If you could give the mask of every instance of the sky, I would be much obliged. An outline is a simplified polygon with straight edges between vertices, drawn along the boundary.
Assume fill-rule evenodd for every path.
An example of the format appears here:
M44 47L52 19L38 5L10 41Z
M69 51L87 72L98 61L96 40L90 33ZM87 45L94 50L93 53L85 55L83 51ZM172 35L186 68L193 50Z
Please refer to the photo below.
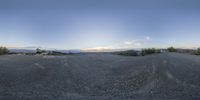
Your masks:
M28 48L35 47L63 49L82 49L86 50L93 49L122 49L147 48L151 47L160 48L164 48L172 46L183 48L193 48L200 47L200 0L0 0L0 46L13 47L26 47Z

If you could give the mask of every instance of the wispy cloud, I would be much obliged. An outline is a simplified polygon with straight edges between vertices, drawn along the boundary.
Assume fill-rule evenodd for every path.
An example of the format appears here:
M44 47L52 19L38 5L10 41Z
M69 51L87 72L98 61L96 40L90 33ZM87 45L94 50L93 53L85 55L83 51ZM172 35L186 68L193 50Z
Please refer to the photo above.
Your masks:
M105 51L114 49L114 47L112 46L96 46L98 47L87 48L82 50L89 51Z
M152 39L152 38L148 36L144 38L148 41L151 41Z
M131 41L125 41L124 44L126 45L130 45L134 43Z
M138 43L140 42L134 44L137 46L141 46L142 44L143 43Z
M141 46L143 44L139 41L137 40L133 40L131 41L126 41L125 40L124 45L129 46Z

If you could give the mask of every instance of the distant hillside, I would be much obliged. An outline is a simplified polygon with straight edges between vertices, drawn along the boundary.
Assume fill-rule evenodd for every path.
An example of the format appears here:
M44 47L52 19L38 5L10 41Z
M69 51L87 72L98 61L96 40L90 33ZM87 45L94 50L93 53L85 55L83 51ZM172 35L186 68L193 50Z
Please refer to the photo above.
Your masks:
M9 49L9 52L12 53L36 53L36 50L23 49Z
M30 49L9 49L10 53L36 53L36 50ZM64 53L79 53L82 51L80 50L46 50L47 52L50 51L54 51Z

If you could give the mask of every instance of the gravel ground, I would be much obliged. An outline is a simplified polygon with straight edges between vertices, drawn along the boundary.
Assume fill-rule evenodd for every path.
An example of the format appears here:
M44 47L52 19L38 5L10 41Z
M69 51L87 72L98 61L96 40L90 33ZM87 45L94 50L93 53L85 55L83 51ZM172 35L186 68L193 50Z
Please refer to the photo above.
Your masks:
M200 57L192 55L173 53L165 53L163 54L159 54L141 57L131 57L108 54L86 54L80 55L58 56L35 56L13 55L0 56L0 100L168 100L166 99L175 100L200 100Z

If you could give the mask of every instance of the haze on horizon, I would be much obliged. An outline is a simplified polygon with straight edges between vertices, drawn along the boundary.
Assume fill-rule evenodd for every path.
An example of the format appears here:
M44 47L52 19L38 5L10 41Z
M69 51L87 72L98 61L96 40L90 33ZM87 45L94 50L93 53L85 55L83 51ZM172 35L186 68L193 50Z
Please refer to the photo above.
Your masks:
M200 0L0 0L0 45L10 47L25 47L38 46L47 48L70 49L113 49L136 48L154 47L159 48L164 48L169 46L173 46L185 48L195 48L200 46L200 6Z

